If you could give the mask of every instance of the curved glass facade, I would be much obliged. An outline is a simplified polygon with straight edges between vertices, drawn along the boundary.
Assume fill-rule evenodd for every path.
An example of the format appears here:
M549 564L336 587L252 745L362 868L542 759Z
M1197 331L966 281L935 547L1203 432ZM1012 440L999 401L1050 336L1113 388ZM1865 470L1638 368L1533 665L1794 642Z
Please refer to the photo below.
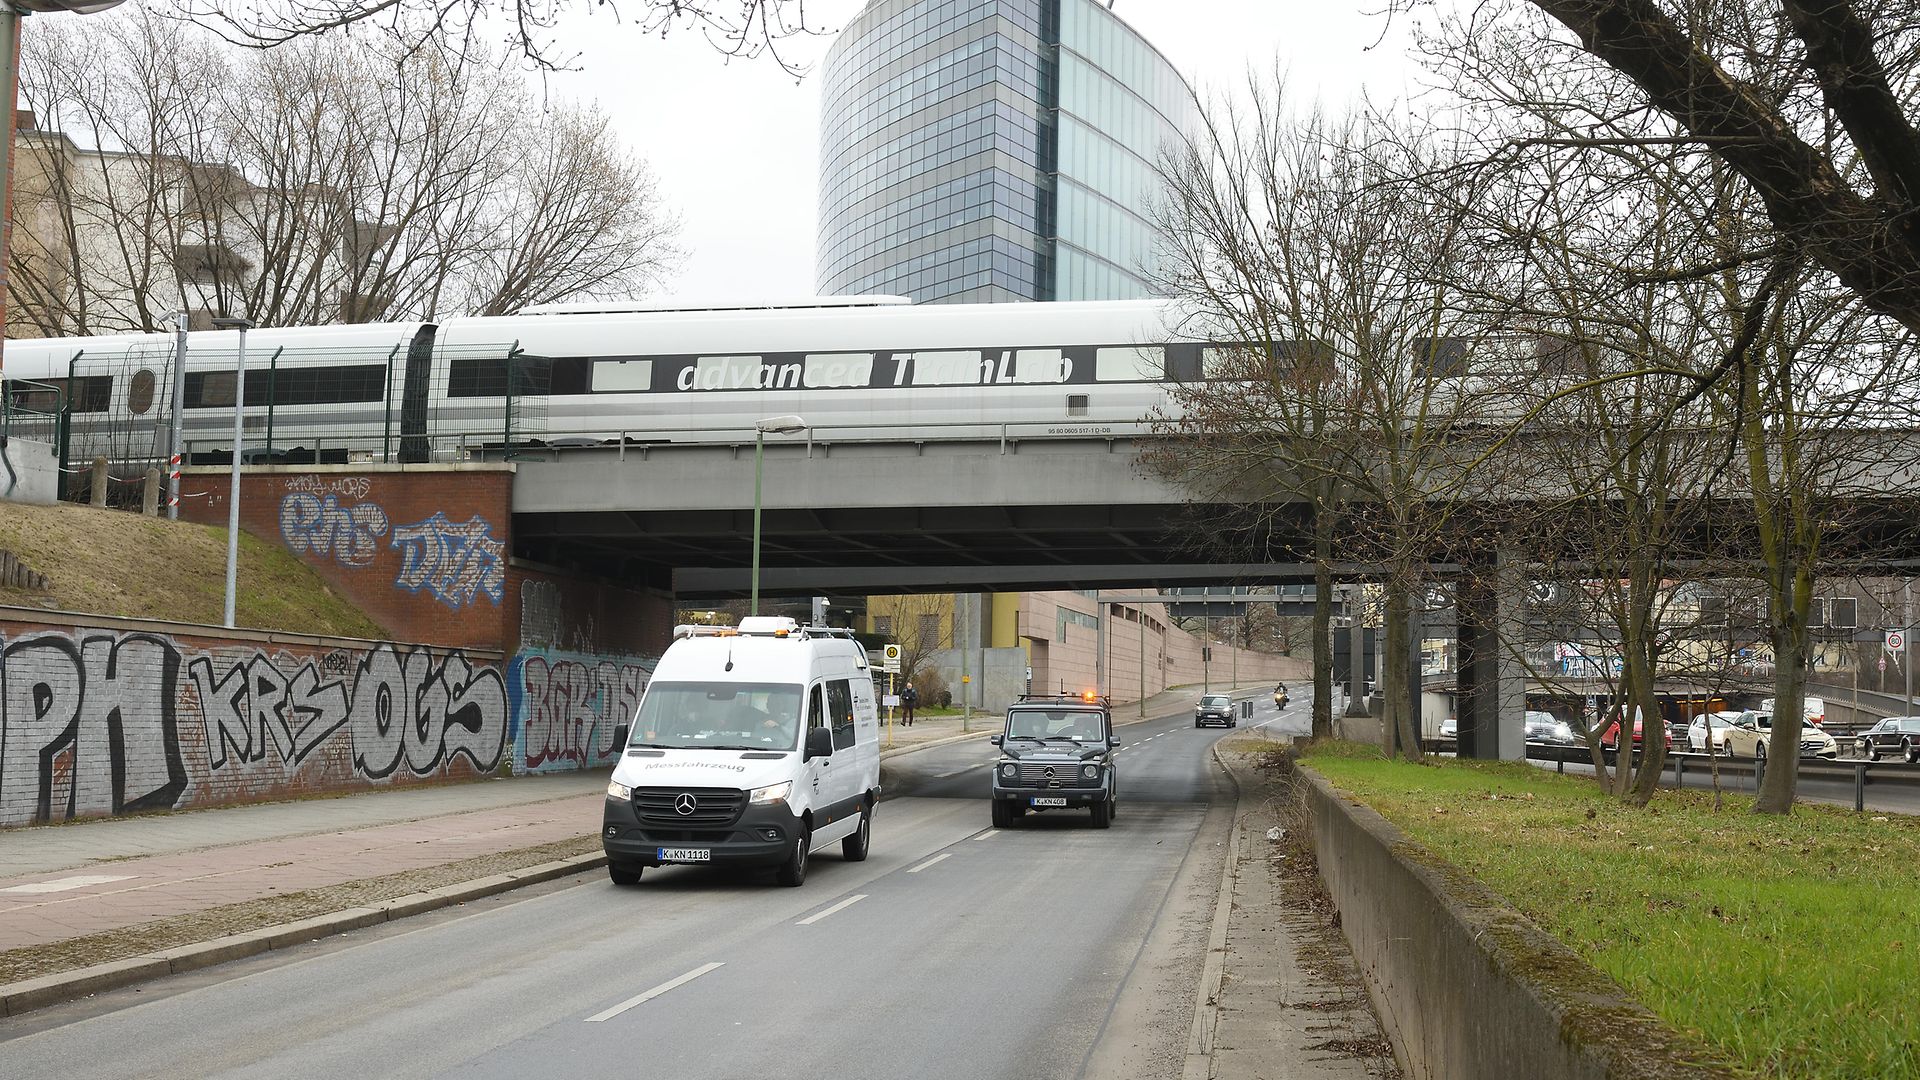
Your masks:
M1141 214L1155 186L1153 167L1161 144L1176 137L1194 107L1183 79L1160 55L1096 0L873 0L838 37L823 67L817 280L822 294L893 293L927 303L1132 298L1152 293L1141 271L1153 257L1153 227Z

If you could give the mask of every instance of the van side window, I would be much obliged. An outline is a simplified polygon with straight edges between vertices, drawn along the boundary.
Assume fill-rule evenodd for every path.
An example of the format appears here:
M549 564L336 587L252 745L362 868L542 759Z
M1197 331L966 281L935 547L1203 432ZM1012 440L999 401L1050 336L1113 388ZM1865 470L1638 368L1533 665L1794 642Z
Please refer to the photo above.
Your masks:
M809 705L807 719L807 728L809 732L815 728L824 728L829 726L828 715L823 704L822 685L816 685L812 690L809 696Z
M846 680L834 680L825 684L828 704L832 718L834 746L836 750L845 749L854 745L855 737L853 696L851 684Z

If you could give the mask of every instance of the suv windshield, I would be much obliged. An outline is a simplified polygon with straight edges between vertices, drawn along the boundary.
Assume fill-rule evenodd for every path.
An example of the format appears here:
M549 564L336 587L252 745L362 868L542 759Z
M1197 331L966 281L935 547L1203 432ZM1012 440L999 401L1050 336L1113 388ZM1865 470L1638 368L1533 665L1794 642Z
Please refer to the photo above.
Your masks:
M1006 734L1008 738L1065 739L1083 743L1103 741L1106 736L1102 715L1093 709L1050 709L1016 708L1008 712Z
M1202 698L1202 705L1209 707L1228 707L1230 704L1230 698L1225 695L1209 695Z
M698 748L793 749L798 741L802 687L796 684L711 682L653 683L648 688L633 727L630 746L669 748Z

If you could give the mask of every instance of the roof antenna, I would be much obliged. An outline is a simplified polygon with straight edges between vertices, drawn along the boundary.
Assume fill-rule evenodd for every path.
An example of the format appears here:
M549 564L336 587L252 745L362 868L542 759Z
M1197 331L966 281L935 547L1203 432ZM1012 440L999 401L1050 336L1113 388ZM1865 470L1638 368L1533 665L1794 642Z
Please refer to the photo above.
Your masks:
M734 665L733 659L731 655L731 646L729 645L727 658L723 670L730 672L733 669Z

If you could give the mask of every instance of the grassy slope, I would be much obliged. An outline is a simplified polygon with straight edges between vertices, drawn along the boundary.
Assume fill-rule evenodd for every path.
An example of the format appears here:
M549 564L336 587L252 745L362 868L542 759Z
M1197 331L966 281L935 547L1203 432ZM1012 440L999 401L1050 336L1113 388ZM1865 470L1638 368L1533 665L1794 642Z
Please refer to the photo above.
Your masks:
M1363 799L1417 840L1495 888L1679 1029L1694 1032L1734 1062L1760 1075L1823 1078L1920 1078L1920 819L1802 806L1788 818L1752 816L1751 797L1729 793L1716 813L1709 793L1663 791L1648 810L1629 809L1600 793L1592 780L1557 776L1523 764L1446 761L1425 767L1387 761L1369 748L1329 747L1307 761L1337 786Z
M0 604L211 624L222 623L225 585L226 530L76 505L36 506L0 502L0 548L11 551L31 568L47 575L51 587L45 592L0 588ZM323 580L286 550L242 532L235 623L244 627L359 637L386 637L385 630L327 587Z

